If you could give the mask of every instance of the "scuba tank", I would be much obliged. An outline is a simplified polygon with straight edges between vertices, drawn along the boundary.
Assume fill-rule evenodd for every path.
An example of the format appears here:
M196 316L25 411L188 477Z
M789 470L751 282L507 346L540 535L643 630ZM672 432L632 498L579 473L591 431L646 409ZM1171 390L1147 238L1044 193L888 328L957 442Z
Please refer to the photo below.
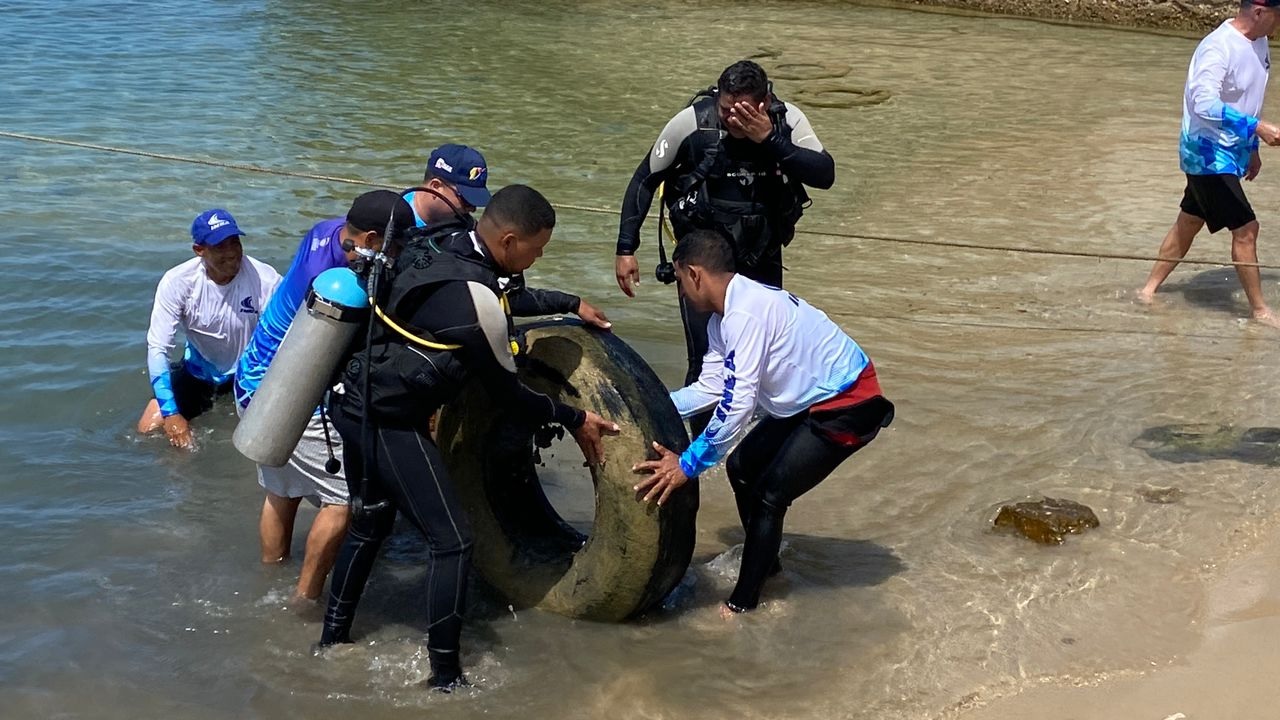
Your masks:
M349 268L332 268L316 276L305 302L306 312L295 317L265 375L234 432L233 443L241 453L258 464L279 468L286 464L332 382L339 364L369 313L369 296L360 278Z

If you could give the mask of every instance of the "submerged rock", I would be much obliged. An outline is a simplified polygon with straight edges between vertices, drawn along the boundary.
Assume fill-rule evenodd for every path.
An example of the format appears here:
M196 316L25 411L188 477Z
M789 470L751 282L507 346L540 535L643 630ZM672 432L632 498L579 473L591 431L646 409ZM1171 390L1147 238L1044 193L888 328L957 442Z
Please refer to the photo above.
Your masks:
M1228 425L1196 424L1155 426L1144 431L1132 443L1133 447L1143 450L1156 459L1175 463L1200 462L1211 460L1231 460L1267 466L1280 466L1280 428L1266 427L1238 428Z
M1063 543L1065 534L1080 533L1087 529L1099 527L1100 523L1094 512L1087 506L1066 499L1044 498L1038 501L1030 501L1002 506L994 521L994 527L1013 530L1038 543L1056 545Z
M1145 485L1138 488L1136 492L1142 499L1149 503L1158 504L1173 504L1181 501L1185 495L1183 491L1176 487L1163 487L1147 486Z

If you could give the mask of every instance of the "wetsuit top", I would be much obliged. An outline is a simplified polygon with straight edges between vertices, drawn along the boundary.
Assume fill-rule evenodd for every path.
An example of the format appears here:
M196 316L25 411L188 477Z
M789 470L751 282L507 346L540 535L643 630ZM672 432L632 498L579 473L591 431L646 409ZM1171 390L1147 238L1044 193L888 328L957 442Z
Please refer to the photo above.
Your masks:
M708 324L709 346L698 382L670 393L671 398L683 418L716 407L710 423L681 456L681 469L692 478L716 465L726 455L751 420L757 407L776 418L790 417L851 387L870 362L858 344L823 312L790 293L735 274L728 285L723 316L714 313Z
M202 260L197 256L167 271L157 287L147 338L147 362L151 385L162 415L166 417L179 413L170 378L169 354L176 344L176 332L181 327L186 337L183 365L186 372L208 384L219 385L228 381L236 366L236 361L258 324L260 311L280 281L280 276L274 268L245 254L236 276L227 285L218 285L209 278Z
M523 273L512 275L498 275L498 286L507 297L511 315L515 317L530 317L552 315L576 314L580 304L580 296L564 292L528 287ZM439 248L464 255L471 254L485 255L484 249L474 231L468 228L465 232L436 233L436 243Z
M1246 175L1251 155L1258 147L1257 128L1270 68L1268 40L1264 36L1250 42L1228 19L1202 40L1192 57L1186 81L1180 143L1180 165L1185 173L1194 175L1233 174L1241 177Z
M504 277L473 232L465 231L443 238L414 255L397 261L397 269L384 309L401 327L434 344L459 346L445 351L422 345L377 324L372 347L359 349L343 374L345 406L358 414L363 406L363 364L370 361L370 404L372 418L412 426L423 425L438 406L452 399L473 374L478 375L491 396L512 403L524 418L536 424L553 421L573 430L581 426L586 414L524 386L518 379L512 347L512 324L503 306L500 280ZM518 299L525 311L539 310L536 314L559 312L571 301L576 308L576 296L524 289L513 293L512 310Z
M708 151L717 147L727 156L717 162L721 165L717 178L707 178L708 191L714 197L730 201L749 201L757 197L755 185L762 175L777 176L779 180L799 182L820 189L830 188L834 181L834 160L824 149L803 112L791 103L780 103L786 109L782 128L775 119L773 132L763 143L756 143L749 139L732 137L720 129L714 97L705 97L676 114L663 129L646 157L636 170L623 198L616 254L633 255L638 247L640 230L658 185L668 180L664 196L669 207L678 201L679 180L697 172ZM770 183L761 183L764 195L777 195Z
M258 387L315 278L325 270L347 266L348 262L341 245L341 232L345 224L345 217L339 217L317 223L303 238L291 264L277 290L266 305L258 325L237 364L235 372L237 401L246 406Z

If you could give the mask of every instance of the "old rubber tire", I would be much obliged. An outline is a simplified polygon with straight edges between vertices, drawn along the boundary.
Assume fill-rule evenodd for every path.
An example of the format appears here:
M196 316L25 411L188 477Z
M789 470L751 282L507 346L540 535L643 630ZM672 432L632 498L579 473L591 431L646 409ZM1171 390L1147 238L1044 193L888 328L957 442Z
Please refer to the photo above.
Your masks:
M696 484L689 483L660 508L635 501L633 463L650 454L652 440L678 452L688 446L688 435L662 383L639 355L613 334L587 329L578 321L558 320L523 326L526 347L519 375L528 386L575 407L592 410L618 423L622 434L605 439L606 464L590 470L595 491L594 525L588 538L566 524L548 502L537 477L534 438L538 430L514 415L509 404L491 396L480 382L472 383L439 415L438 442L475 532L474 562L482 577L518 607L536 607L568 616L603 621L620 621L645 611L663 599L684 575L693 553L698 496Z

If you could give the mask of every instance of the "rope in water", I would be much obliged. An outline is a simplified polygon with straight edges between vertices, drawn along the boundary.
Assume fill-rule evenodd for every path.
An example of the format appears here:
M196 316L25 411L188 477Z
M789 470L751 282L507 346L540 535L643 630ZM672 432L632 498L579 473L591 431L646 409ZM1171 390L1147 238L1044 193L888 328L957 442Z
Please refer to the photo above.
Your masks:
M1280 269L1280 265L1226 261L1169 258L1147 255L1048 249L947 241L922 238L911 238L830 230L797 228L797 234L813 236L898 244L938 247L962 250L1109 260L1153 262L1162 261L1177 261L1183 264L1218 267L1255 267L1261 269ZM278 176L396 190L401 186L378 183L361 179L277 169L248 164L190 157L0 130L0 137L112 153ZM613 208L556 203L556 209L617 216L619 211Z
M937 326L951 328L966 328L974 330L1003 330L1120 336L1183 338L1202 340L1239 340L1242 336L1208 333L1186 333L1167 330L1148 330L1128 328L1114 328L1083 326L1039 325L1019 323L986 322L982 321L958 319L954 320L892 315L879 316L865 313L854 313L828 310L827 314L834 317L845 317L860 320L873 320ZM1275 342L1276 338L1260 337L1258 339L1265 342Z

